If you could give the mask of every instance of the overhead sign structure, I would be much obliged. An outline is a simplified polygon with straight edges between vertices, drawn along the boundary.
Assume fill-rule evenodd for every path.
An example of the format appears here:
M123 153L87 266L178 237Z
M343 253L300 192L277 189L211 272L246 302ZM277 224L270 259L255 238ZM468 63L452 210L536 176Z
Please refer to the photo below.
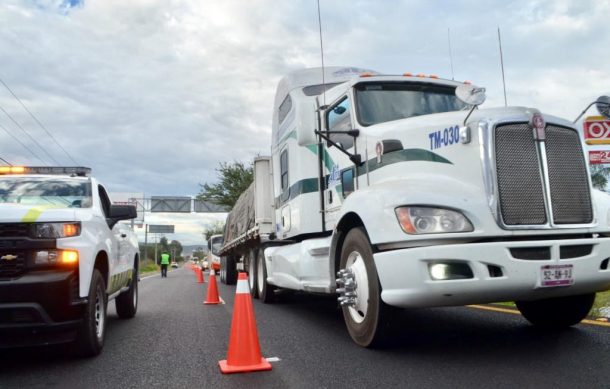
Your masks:
M151 205L150 212L161 212L184 213L191 213L191 197L174 197L152 196L151 199Z
M144 219L144 213L146 210L143 202L144 198L144 193L122 192L113 192L109 194L112 204L119 205L132 205L136 206L137 214L137 218L134 220L136 224L139 223L143 223Z
M592 164L610 164L610 151L602 150L598 150L596 151L589 151L589 163Z
M194 200L194 212L218 213L224 212L228 212L231 210L226 207L222 205L215 204L207 201L198 200Z
M606 119L602 116L590 116L585 119L583 123L583 130L585 141L588 145L610 144L610 120Z
M174 233L174 225L148 225L148 232L151 233Z

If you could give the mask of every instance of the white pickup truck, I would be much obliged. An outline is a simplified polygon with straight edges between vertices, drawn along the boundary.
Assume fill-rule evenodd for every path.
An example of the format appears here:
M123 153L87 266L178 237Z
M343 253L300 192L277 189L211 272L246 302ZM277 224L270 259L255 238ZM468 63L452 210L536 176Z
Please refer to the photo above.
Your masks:
M117 222L137 217L135 207L128 205L112 205L105 188L90 175L90 169L77 167L28 167L0 166L0 348L60 343L75 341L76 351L83 356L94 356L101 352L105 339L107 302L115 298L117 314L122 318L132 318L137 312L138 244L136 235L129 227Z

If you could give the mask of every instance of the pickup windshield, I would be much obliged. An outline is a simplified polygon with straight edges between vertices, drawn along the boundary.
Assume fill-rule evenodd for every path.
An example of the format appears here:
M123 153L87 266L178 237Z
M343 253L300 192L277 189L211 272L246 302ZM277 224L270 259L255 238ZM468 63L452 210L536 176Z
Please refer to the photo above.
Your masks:
M381 82L379 83L363 83L355 85L356 97L356 110L360 124L365 126L422 115L462 110L469 107L455 96L455 87L420 83Z
M59 208L80 208L91 207L92 202L91 191L91 185L88 180L52 177L43 177L5 176L0 178L0 203L12 203Z

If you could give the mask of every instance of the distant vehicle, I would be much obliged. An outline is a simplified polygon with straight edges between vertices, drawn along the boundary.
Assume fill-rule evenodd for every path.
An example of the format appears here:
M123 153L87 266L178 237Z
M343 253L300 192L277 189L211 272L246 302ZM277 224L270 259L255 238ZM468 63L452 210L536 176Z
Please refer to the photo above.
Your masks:
M171 262L171 267L174 268L178 268L178 263L176 261L172 261L174 262Z
M132 318L136 315L138 299L138 242L136 234L118 221L132 219L137 216L135 207L131 205L112 205L105 188L95 179L90 176L90 168L74 167L28 167L0 166L0 347L23 346L75 340L78 353L84 356L94 356L101 352L105 341L107 301L115 299L117 315L121 318Z
M208 270L209 268L209 263L207 259L203 259L201 262L201 266L202 270Z
M214 235L209 238L208 243L208 252L207 256L208 262L215 271L217 272L221 270L221 266L220 249L222 248L224 241L223 235Z

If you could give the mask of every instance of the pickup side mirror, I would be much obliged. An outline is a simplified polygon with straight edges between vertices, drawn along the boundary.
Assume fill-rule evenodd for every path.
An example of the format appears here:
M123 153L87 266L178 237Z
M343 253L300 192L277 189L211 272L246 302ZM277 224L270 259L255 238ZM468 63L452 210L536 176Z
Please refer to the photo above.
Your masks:
M110 212L109 218L117 221L124 220L133 219L137 217L137 211L135 205L110 205Z
M211 251L211 239L208 238L207 243L208 250Z

